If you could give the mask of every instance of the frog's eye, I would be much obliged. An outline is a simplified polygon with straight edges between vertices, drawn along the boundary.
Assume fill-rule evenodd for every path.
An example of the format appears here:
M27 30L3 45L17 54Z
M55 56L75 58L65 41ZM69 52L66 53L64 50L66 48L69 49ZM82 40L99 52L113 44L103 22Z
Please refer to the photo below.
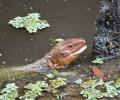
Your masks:
M67 47L71 48L74 46L70 45Z
M68 45L67 48L70 49L71 49L75 47L75 45Z

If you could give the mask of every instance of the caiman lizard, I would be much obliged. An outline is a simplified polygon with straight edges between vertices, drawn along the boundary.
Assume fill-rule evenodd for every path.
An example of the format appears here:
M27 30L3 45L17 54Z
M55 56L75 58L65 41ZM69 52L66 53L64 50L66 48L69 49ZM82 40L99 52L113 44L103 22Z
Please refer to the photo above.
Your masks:
M81 38L73 38L71 39L67 39L63 41L56 44L49 53L44 56L44 57L37 61L31 64L29 64L21 66L6 68L0 69L0 80L7 80L14 77L15 78L20 78L18 77L24 75L29 74L30 71L32 71L44 73L48 72L49 73L50 71L54 71L54 69L59 69L68 67L68 65L69 65L79 57L79 56L87 47L85 40Z

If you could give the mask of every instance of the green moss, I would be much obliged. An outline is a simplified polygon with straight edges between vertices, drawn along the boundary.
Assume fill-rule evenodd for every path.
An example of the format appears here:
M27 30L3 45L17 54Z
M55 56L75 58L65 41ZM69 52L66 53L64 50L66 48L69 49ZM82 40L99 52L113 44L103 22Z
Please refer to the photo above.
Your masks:
M40 29L40 30L51 26L46 22L48 21L44 20L40 20L39 18L41 17L39 13L30 13L32 14L28 14L28 15L24 17L20 17L20 16L14 18L7 23L11 24L13 27L18 28L26 28L26 29L29 33L33 33L37 32L38 29Z

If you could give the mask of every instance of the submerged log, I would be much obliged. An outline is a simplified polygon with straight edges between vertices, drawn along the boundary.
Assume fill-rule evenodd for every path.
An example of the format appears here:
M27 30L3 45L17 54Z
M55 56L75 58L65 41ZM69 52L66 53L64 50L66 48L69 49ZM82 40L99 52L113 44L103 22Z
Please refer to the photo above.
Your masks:
M95 35L94 35L93 52L96 55L94 56L98 56L104 58L104 60L108 60L114 58L120 58L120 0L102 0L100 9L99 14L96 21L96 30L97 28Z

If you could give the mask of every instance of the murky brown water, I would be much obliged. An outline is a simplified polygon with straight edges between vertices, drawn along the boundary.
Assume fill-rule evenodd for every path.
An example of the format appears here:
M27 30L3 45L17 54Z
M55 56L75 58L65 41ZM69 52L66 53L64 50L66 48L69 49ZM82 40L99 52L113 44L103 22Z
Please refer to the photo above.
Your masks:
M93 37L95 30L95 20L98 12L100 1L101 0L20 0L0 0L0 23L1 21L0 28L0 54L2 54L2 56L0 56L0 66L3 67L8 67L27 64L37 60L44 56L51 48L53 46L49 45L52 43L49 38L64 38L64 39L68 38L77 37L81 37L85 39L87 43L88 47L88 48L81 56L77 63L72 65L70 68L66 69L66 71L70 71L74 69L75 72L77 68L79 67L75 65L79 65L88 66L91 61L92 55L91 50L91 46L93 41ZM8 21L12 18L18 16L24 16L28 13L32 13L33 12L37 12L42 14L42 19L44 19L48 20L48 21L52 27L41 31L39 31L35 34L28 34L25 29L16 29L8 25ZM68 97L68 99L75 100L83 100L78 97ZM86 74L87 72L87 68L83 70ZM120 72L118 67L118 74ZM81 67L80 70L81 70L83 69ZM105 69L108 70L110 69Z
M16 0L9 1L11 0L0 0L0 22L1 20L0 29L0 54L2 54L2 57L0 57L0 65L7 66L22 65L31 62L31 61L35 61L40 58L44 56L50 49L51 48L50 43L51 43L50 38L63 38L80 37L84 37L87 42L89 47L92 44L93 36L95 29L95 24L94 24L98 10L99 6L99 0L91 0L93 1L87 0L33 0L24 0L20 1ZM48 21L52 27L41 31L39 31L35 34L28 34L25 29L16 29L8 25L8 21L12 18L18 16L24 16L28 13L32 13L30 12L37 12L43 14L42 19L44 19L48 20ZM6 62L6 64L5 65L2 63Z

